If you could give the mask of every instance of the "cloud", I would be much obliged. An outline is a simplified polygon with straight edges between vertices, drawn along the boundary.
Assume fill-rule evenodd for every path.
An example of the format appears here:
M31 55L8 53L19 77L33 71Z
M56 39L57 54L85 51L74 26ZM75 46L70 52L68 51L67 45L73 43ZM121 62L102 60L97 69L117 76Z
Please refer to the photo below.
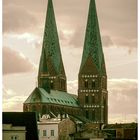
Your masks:
M97 0L96 3L97 10L100 27L101 34L103 38L103 43L106 46L114 44L119 47L123 47L136 48L137 46L137 0L116 0L118 1L106 0L107 1ZM3 31L7 33L12 32L21 33L26 32L39 33L38 35L43 34L47 5L47 1L38 1L34 2L34 0L30 0L26 1L22 0L3 0ZM84 34L87 21L88 10L89 6L89 1L81 0L74 0L68 1L62 0L61 3L57 0L53 1L56 18L57 25L59 30L69 30L73 29L75 33L75 36L69 38L69 42L74 44L74 47L83 46L83 42L85 33Z
M84 42L85 38L84 39L85 35L84 37L85 31L86 29L83 27L77 27L76 31L75 31L70 39L72 40L69 41L69 45L72 45L74 47L83 47L84 46ZM107 35L103 35L102 37L101 35L102 45L104 47L114 47L115 44L114 44L112 39L111 36Z
M137 114L124 114L120 113L122 114L109 114L109 124L116 123L128 123L137 122L138 117Z
M102 43L103 47L112 47L114 45L112 40L110 36L106 35L107 36L102 36Z
M20 111L20 113L23 109L23 103L27 97L21 96L13 96L15 97L11 97L10 99L4 99L3 102L3 111L11 111L9 112L13 111L17 111L15 112Z
M2 62L3 68L2 66L3 70L3 74L10 74L15 73L28 72L33 70L34 68L33 64L29 61L30 60L26 58L23 54L11 49L8 47L3 47L3 58Z
M35 16L30 12L26 10L22 7L16 5L13 5L9 6L10 7L4 9L3 12L3 32L5 33L9 32L7 33L15 33L13 32L20 33L31 32L36 26L37 28L37 20Z
M12 89L8 89L5 87L3 87L3 101L2 99L3 102L3 106L2 104L3 108L3 111L11 111L9 112L14 111L22 111L23 106L23 102L26 100L27 96L20 95L20 96L14 91Z
M129 79L112 79L108 80L108 88L109 104L109 112L115 114L127 114L125 115L130 114L137 114L137 108L138 104L137 99L138 93L137 80Z
M76 28L74 33L73 34L73 35L70 40L69 43L69 45L72 45L74 47L83 47L84 43L85 29L83 26L78 27Z

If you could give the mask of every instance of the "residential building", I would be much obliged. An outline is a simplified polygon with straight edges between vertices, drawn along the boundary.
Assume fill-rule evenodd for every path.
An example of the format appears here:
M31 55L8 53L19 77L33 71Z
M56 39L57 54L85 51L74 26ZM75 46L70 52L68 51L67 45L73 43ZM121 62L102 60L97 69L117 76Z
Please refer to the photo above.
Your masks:
M12 126L12 124L3 124L3 140L26 140L26 130L25 126Z
M68 118L63 119L61 120L62 119L55 117L57 118L47 118L46 115L42 115L44 116L39 120L41 121L38 121L38 128L39 140L71 140L69 134L76 132L76 128L75 123Z
M3 132L3 138L7 140L23 140L21 139L26 140L39 140L38 138L37 123L36 116L35 112L3 112L2 115ZM10 139L7 139L8 138Z
M109 138L115 140L113 139L126 140L134 140L138 139L137 133L138 135L137 129L138 125L137 127L137 123L129 123L119 124L115 123L117 124L109 124L104 127L103 131L109 134L110 134L108 140Z

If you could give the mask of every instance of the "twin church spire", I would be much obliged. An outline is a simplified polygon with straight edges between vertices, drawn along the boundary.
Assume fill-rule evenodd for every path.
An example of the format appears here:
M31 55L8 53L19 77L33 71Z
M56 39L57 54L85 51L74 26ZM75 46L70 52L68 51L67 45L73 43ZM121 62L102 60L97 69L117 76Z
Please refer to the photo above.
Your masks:
M101 39L98 21L96 9L95 0L90 0L90 4L89 9L87 24L83 52L81 64L78 77L78 98L79 106L82 108L84 116L89 119L96 123L107 123L108 106L107 107L108 101L107 82L107 78L104 57L102 47ZM38 76L38 87L43 88L48 92L51 93L51 90L67 91L66 77L62 59L60 48L59 41L56 24L52 0L48 0L48 5L46 19L44 34L42 50L42 54L41 55Z
M65 89L66 91L66 77L62 59L59 41L56 24L55 17L52 0L48 0L48 6L47 10L45 27L44 34L42 50L42 54L41 55L39 68L38 79L38 86L44 87L46 83L45 82L45 78L52 77L54 76L61 77L63 78L65 82L63 82ZM90 4L89 8L88 19L86 30L84 46L82 59L80 69L81 72L83 68L86 63L89 59L94 63L95 67L100 75L106 75L106 71L104 57L103 53L101 40L99 27L96 9L95 0L90 0ZM39 78L42 77L44 78Z

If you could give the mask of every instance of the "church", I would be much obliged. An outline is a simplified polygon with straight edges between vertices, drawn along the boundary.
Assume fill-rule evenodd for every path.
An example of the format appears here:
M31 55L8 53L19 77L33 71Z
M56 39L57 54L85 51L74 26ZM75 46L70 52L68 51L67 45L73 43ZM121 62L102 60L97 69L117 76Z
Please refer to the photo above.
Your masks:
M48 4L46 18L42 48L38 73L38 85L32 92L23 104L23 112L37 112L38 115L48 114L53 117L60 115L70 116L76 118L85 122L91 122L97 124L108 124L108 100L107 81L107 77L104 57L99 27L97 14L95 0L90 0L89 10L88 15L85 37L83 48L83 53L80 67L78 77L78 91L77 95L71 94L67 92L67 78L66 76L62 58L57 29L54 10L52 0L48 0Z

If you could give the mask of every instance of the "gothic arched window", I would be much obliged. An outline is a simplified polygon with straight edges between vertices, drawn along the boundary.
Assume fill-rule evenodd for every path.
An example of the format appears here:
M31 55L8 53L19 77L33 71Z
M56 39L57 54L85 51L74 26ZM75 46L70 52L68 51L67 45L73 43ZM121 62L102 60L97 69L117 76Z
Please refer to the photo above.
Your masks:
M86 109L86 113L85 111L86 115L86 118L89 118L89 113Z
M92 100L92 104L96 103L95 102L95 97L96 96L92 95L91 100Z
M84 87L87 88L88 88L88 82L87 78L84 82Z
M95 120L95 110L93 110L92 114L92 118L94 122Z
M51 79L50 86L50 88L53 89L54 87L54 83Z
M92 80L92 88L95 88L96 87L95 80Z
M89 102L89 98L87 94L85 97L85 103L88 104Z

